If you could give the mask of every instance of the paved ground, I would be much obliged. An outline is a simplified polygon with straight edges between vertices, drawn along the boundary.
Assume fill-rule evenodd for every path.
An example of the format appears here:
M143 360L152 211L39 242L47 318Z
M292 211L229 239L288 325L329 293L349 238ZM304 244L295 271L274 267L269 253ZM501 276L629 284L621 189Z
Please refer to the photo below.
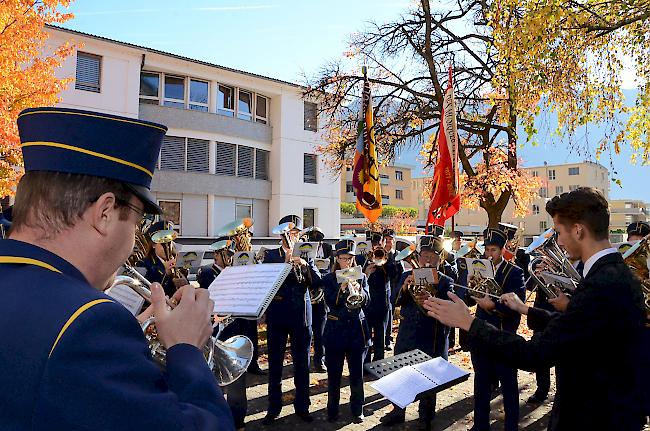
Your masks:
M306 424L294 415L292 403L294 391L293 378L290 356L286 357L283 377L284 405L279 420L267 428L261 424L266 412L267 402L267 376L250 376L247 381L249 406L246 429L251 430L271 429L282 430L293 428L301 429L328 430L342 429L349 430L392 429L381 426L379 420L390 408L390 403L368 385L372 379L366 379L364 409L366 418L362 424L352 424L348 405L350 392L347 379L347 368L342 383L340 417L338 423L331 424L326 421L327 383L327 373L311 373L311 380L311 411L315 418L314 423ZM437 415L433 425L433 430L466 430L471 427L473 418L473 375L469 380L437 395ZM535 377L533 373L519 371L520 401L520 429L528 431L546 430L555 388L553 373L550 398L544 404L533 406L524 403L535 390ZM501 394L495 394L492 403L492 430L503 430L503 407ZM411 404L407 410L406 424L391 428L397 430L413 430L422 429L417 419L417 404ZM451 362L473 372L468 352L459 351L451 354L449 358ZM519 331L526 337L530 335L524 320ZM386 356L392 356L392 352L386 352ZM262 358L262 367L266 368Z

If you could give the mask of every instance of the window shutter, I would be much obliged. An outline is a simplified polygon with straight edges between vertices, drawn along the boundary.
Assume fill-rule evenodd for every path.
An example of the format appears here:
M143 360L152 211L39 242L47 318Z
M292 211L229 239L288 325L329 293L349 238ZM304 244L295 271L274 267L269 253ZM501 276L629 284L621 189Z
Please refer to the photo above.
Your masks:
M219 175L224 175L235 176L235 159L236 145L229 143L217 142L216 149L216 160L215 173Z
M96 92L100 92L100 75L101 57L78 52L77 55L77 63L76 72L75 89Z
M209 172L209 141L200 139L188 138L187 147L187 171L196 172Z
M184 160L185 138L181 137L165 136L161 150L161 170L167 170L182 171L185 169Z
M310 154L304 154L304 183L317 183L316 176L317 169L316 164L316 155Z
M268 168L269 152L265 150L256 149L255 179L268 180Z
M310 102L304 102L304 130L313 131L317 131L317 104Z
M238 148L238 163L237 176L242 177L246 177L253 178L253 162L254 158L253 153L254 148L240 145Z

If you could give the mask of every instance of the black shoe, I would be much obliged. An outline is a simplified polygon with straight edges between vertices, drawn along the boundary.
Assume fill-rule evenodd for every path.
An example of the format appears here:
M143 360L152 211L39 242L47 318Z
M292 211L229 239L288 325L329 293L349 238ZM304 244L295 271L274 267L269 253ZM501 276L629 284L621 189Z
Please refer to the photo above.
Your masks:
M403 423L405 422L405 411L401 410L395 409L380 418L380 422L385 426L390 426Z
M364 419L364 415L362 414L360 415L356 416L353 416L353 423L354 423L358 424L363 423Z
M537 404L541 403L547 399L547 396L541 396L536 393L535 393L525 402L528 404Z
M388 344L384 347L384 351L390 351L392 348L392 344Z
M309 423L313 422L314 419L312 415L308 412L301 412L295 414L302 420L307 423Z
M279 414L275 414L267 413L267 414L263 420L262 423L264 425L270 425L274 423L277 418L278 418Z
M318 362L314 365L314 369L316 372L323 373L327 371L327 368L325 364L323 363L318 363Z
M256 375L267 375L269 371L265 370L262 370L257 363L253 363L248 367L247 371L248 373Z

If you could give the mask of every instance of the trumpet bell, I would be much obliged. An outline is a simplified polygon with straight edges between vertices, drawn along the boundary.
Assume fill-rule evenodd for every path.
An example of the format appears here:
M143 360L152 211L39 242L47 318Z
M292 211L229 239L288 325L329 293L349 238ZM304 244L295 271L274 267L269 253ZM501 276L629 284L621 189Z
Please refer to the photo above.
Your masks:
M171 230L164 230L158 231L153 234L151 238L152 242L160 244L167 244L172 242L176 240L177 236L176 231L169 229Z
M250 339L245 336L234 336L224 341L222 341L212 338L212 357L208 359L208 363L217 381L220 386L225 386L232 383L242 376L252 361L253 351L253 345Z
M272 234L275 235L283 235L296 228L296 225L292 222L287 222L281 224L277 226L272 229Z
M410 244L396 255L395 261L403 261L409 264L413 268L420 268L419 261L419 256L416 248L417 248L415 244L410 243Z
M236 220L224 226L217 232L217 236L225 236L230 237L235 236L248 229L253 226L254 222L252 218L248 217L242 219Z

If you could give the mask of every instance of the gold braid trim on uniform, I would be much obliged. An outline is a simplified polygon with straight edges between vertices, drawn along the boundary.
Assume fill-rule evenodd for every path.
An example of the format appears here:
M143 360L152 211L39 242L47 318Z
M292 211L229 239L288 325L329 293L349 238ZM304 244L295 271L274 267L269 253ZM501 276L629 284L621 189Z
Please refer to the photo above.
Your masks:
M83 305L76 310L70 317L62 328L57 337L49 353L48 358L51 357L52 354L59 341L65 332L72 323L84 312L90 308L101 303L114 302L114 301L107 299L98 299L89 302Z

